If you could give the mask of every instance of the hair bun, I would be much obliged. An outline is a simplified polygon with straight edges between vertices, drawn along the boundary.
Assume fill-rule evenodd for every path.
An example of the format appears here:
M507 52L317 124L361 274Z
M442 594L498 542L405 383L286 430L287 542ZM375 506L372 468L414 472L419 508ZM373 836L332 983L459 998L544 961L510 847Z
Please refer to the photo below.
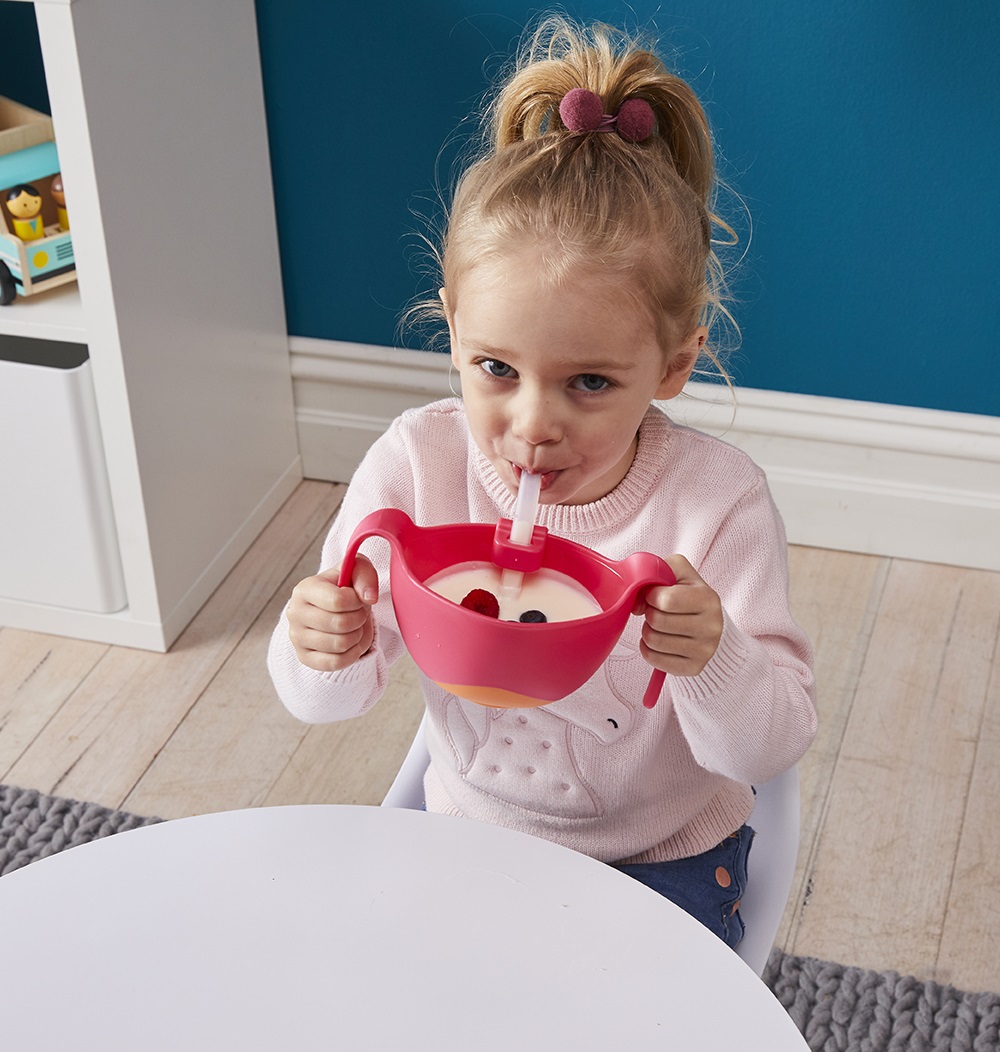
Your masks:
M587 132L597 130L601 125L604 113L604 105L599 95L584 88L573 88L564 96L559 105L560 118L567 129L574 132Z

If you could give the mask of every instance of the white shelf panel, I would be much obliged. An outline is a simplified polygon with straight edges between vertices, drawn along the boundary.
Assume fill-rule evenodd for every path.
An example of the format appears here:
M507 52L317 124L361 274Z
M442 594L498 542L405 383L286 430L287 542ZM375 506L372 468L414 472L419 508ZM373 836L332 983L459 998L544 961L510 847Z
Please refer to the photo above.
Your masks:
M72 283L0 307L0 337L84 344L89 349L99 434L95 437L107 476L128 607L112 614L48 606L33 591L23 601L0 597L0 624L162 651L172 643L301 479L267 144L254 0L173 0L168 4L113 0L33 0L62 174L73 190L73 242L85 286ZM186 230L178 221L174 189L190 182L192 170L209 190L185 204ZM226 245L227 265L219 268L218 245ZM122 69L127 67L129 91L122 93Z
M0 307L0 335L12 335L36 339L44 339L76 343L87 343L86 323L78 285L74 282L28 297L19 296L9 305Z

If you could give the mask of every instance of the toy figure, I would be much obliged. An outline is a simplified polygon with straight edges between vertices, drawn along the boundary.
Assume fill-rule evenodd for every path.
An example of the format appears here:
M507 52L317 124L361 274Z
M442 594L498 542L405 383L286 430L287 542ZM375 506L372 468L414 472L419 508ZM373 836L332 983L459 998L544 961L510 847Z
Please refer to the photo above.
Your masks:
M66 199L62 180L61 173L57 173L52 180L50 187L50 193L57 206L58 221L60 229L64 231L69 231L70 227L66 205Z
M42 200L37 188L28 184L21 184L8 191L6 205L13 219L13 233L23 241L35 240L44 237L44 228L41 213Z

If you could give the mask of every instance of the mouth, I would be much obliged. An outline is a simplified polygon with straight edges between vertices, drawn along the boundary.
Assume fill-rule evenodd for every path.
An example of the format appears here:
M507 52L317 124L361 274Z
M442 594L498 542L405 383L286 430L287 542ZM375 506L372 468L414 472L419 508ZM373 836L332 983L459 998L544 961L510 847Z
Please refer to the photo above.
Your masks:
M540 489L543 491L549 487L555 480L561 472L558 470L541 471L536 470L528 472L531 474L538 474L540 477ZM511 466L516 480L519 484L523 472L529 470L517 464L511 462Z

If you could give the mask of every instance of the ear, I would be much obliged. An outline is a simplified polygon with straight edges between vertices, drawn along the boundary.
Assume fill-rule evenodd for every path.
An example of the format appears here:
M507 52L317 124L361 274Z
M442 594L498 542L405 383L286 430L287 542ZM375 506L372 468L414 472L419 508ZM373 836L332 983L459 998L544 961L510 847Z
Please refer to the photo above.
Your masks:
M656 389L655 400L669 400L679 395L688 381L707 340L708 332L707 327L699 326L689 335L673 353L666 372Z

